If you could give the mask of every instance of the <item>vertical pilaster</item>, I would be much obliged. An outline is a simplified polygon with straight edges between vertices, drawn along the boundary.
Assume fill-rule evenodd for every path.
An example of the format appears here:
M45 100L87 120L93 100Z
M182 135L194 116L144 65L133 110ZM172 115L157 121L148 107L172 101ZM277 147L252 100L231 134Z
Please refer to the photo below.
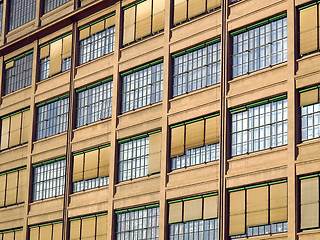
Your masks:
M28 239L28 217L30 208L30 204L32 201L32 158L31 154L33 149L33 143L35 131L34 132L35 127L36 117L35 97L36 89L37 73L36 68L37 70L38 56L38 40L36 40L33 47L34 51L33 56L33 63L32 70L33 68L31 86L30 107L30 124L28 141L27 154L27 167L26 172L27 176L25 185L26 189L24 199L25 199L24 208L23 230L23 234L22 239Z
M169 162L169 150L168 145L169 141L168 114L169 109L170 89L169 91L171 85L169 80L171 75L170 71L171 67L170 44L170 30L172 11L172 0L165 0L165 11L164 34L164 40L163 53L164 57L163 68L163 89L162 112L162 118L161 122L162 132L162 145L160 177L160 197L159 201L160 205L159 233L159 239L166 240L168 236L167 219L167 212L166 196L167 176L169 165L168 160Z
M35 17L35 27L39 27L41 23L41 20L40 20L42 13L42 2L44 1L36 1Z
M0 41L3 45L5 42L5 37L7 29L7 27L9 19L9 13L8 8L9 2L5 0L4 0L2 4L3 4L2 21L2 25Z
M221 3L221 81L220 85L221 89L220 110L220 125L220 160L219 164L220 168L219 177L219 187L218 191L219 197L219 212L218 216L219 222L219 239L222 240L227 239L227 216L227 205L226 180L225 176L226 174L228 145L227 144L227 102L226 98L227 94L228 74L228 31L227 27L228 5L228 0L222 0Z
M72 192L72 145L71 145L73 137L73 128L76 117L75 105L76 103L76 95L74 89L74 82L77 54L76 55L77 47L77 24L73 23L72 35L71 66L70 73L69 94L69 98L68 125L67 132L66 155L66 165L65 188L64 196L63 217L63 233L62 240L68 240L68 208L70 201L70 197L69 197Z
M296 17L295 0L287 1L287 5L288 39L288 80L287 84L288 104L288 160L287 164L288 188L288 239L297 239L297 212L298 208L297 203L296 171L295 162L297 151L296 153L297 135L296 133L297 129L297 120L298 122L297 114L295 73L296 69L295 65L296 61L296 55L295 51L296 47L296 37L295 33L296 23Z
M114 210L114 200L116 179L117 163L116 165L117 157L117 128L118 116L120 112L120 102L121 80L119 72L120 49L121 45L121 26L122 6L122 2L120 1L116 3L115 28L115 45L114 52L113 81L112 104L111 136L110 140L111 144L111 151L110 174L109 178L108 211L108 218L107 235L107 239L110 240L115 239L116 223L116 216Z

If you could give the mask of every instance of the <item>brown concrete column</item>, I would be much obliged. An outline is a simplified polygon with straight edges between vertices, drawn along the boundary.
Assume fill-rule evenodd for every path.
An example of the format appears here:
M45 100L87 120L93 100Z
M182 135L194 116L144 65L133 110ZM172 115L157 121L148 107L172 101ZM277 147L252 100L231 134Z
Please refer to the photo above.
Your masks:
M298 207L297 204L297 189L296 172L295 161L297 152L296 151L297 138L298 134L296 133L297 129L297 121L299 121L297 109L296 88L295 76L296 66L295 68L296 60L296 43L297 31L295 31L297 24L296 12L295 5L295 0L287 1L288 7L287 11L288 31L288 53L287 51L288 59L288 80L287 84L288 104L288 163L287 167L288 173L287 172L288 182L288 239L297 239L297 219L298 221L297 214Z
M117 154L118 156L117 147L117 128L118 116L120 112L120 100L121 94L117 94L121 91L121 81L119 73L120 48L121 46L121 30L122 2L120 1L116 3L115 28L115 40L114 57L113 80L112 105L111 135L110 142L111 140L111 158L110 167L108 203L108 218L107 235L107 239L110 240L115 239L116 223L116 216L114 210L114 200L116 179L117 164Z

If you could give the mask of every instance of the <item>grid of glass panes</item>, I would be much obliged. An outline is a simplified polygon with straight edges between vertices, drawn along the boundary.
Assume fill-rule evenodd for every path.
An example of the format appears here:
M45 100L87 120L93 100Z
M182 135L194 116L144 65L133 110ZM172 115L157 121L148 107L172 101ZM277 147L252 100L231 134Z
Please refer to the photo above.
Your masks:
M220 83L221 75L221 42L219 42L194 51L174 58L173 88L173 97L197 90L203 88L216 84Z
M184 155L178 156L171 158L171 170L173 170L187 167L196 165L210 162L215 161L219 159L219 143L213 143L215 144L211 144L191 149L187 149Z
M154 207L150 208L133 211L129 211L124 213L117 213L117 225L116 240L155 240L159 239L159 207Z
M77 127L78 127L110 117L112 112L112 86L113 82L109 81L100 85L83 91L78 93L77 110Z
M320 103L310 105L301 107L301 121L302 141L320 137Z
M152 104L162 101L163 81L163 63L160 63L153 66L140 70L128 75L124 76L123 75L122 97L122 113L126 112Z
M149 147L149 136L144 138L138 139L123 143L120 143L120 148L119 169L119 182L133 179L145 176L148 174Z
M14 61L14 66L5 70L5 94L7 94L18 90L27 86L31 85L32 73L32 67L33 53L31 53L21 58Z
M232 115L232 156L244 154L270 148L281 146L287 144L287 99L277 101L250 108L242 112L236 113Z
M0 2L0 34L1 36L2 28L2 24L3 10L3 2L4 1Z
M266 225L250 227L247 228L247 233L245 234L232 236L229 238L233 239L238 238L243 238L255 236L275 234L280 233L287 232L288 230L288 226L287 222L281 222L279 223L274 223Z
M115 33L115 26L112 26L100 32L96 33L92 35L87 38L80 41L80 46L79 63L82 64L97 58L101 56L105 55L114 51Z
M283 18L239 34L232 37L233 41L232 69L232 74L233 78L246 74L287 61L287 18Z
M46 57L41 59L40 60L40 81L48 78L49 76L50 58L51 57ZM62 59L62 65L61 72L63 72L69 70L71 67L71 57L67 57L69 58Z
M209 219L207 220L198 220L181 223L177 223L171 224L169 226L169 239L172 240L217 240L218 238L218 219Z
M63 98L65 99L60 99L51 103L38 107L37 130L37 140L51 136L60 133L64 132L67 130L68 120L69 98Z
M87 180L75 182L73 184L73 192L77 192L82 191L99 187L101 187L105 186L109 184L109 176L104 176L106 177L101 177Z
M34 166L33 187L33 201L59 196L64 194L65 184L65 178L66 160L60 160L54 162L35 167Z
M70 1L71 0L44 0L44 13L46 13L66 3Z
M9 27L9 31L10 31L34 19L35 17L36 4L36 0L10 0L10 12Z

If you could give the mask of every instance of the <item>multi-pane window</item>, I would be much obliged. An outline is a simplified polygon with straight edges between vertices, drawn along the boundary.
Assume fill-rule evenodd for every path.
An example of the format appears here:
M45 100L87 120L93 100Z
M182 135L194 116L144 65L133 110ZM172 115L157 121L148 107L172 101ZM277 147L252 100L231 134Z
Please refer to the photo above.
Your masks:
M10 93L18 90L27 86L31 85L32 73L33 50L28 52L23 54L16 57L5 62L5 94L9 94Z
M287 182L284 180L270 183L230 190L229 191L229 234L230 238L241 238L264 235L271 235L277 233L287 232Z
M68 120L69 100L68 94L57 98L37 105L38 109L37 114L37 140L67 131Z
M98 240L106 239L107 233L107 222L108 218L107 213L102 213L100 214L99 214L72 219L70 219L70 235L68 239L71 240L81 240L94 239Z
M10 31L34 19L35 18L36 4L36 0L10 0L10 5L9 26L9 31Z
M174 25L176 25L196 17L205 13L211 12L212 11L220 7L221 5L221 0L174 0Z
M231 110L232 118L232 156L240 155L261 150L273 148L287 144L287 130L288 132L287 119L288 115L287 110L287 100L285 95L278 97Z
M46 13L66 3L70 1L71 0L44 0L44 13Z
M169 239L173 240L177 239L182 240L199 239L218 240L218 198L217 194L208 194L206 195L193 197L169 202L169 217L168 221L169 225Z
M122 113L123 113L152 104L162 101L163 83L163 59L158 61L154 62L121 74L122 78Z
M54 222L37 225L31 226L29 228L29 240L37 240L42 239L51 240L62 239L62 229L63 225L62 221L58 221L60 222Z
M1 119L1 144L0 151L3 150L17 146L28 142L29 133L29 129L31 124L31 119L29 108L11 114L3 117Z
M0 36L2 32L2 24L3 10L3 2L0 2Z
M110 152L110 145L105 145L107 146L103 146L77 153L73 154L73 192L77 192L89 189L105 186L109 184L109 176Z
M2 207L14 205L22 203L25 201L25 195L24 197L26 186L26 167L14 170L13 170L6 172L0 173L0 208Z
M303 230L318 228L320 228L320 220L319 204L320 198L319 196L320 190L319 186L320 174L312 174L314 175L304 176L299 178L300 180L300 229Z
M65 184L65 177L66 161L65 157L60 158L41 163L33 165L33 195L32 200L34 201L41 200L62 195L64 194Z
M71 66L71 56L72 40L72 36L70 32L69 34L63 36L41 46L40 47L40 81L48 78L59 73L69 70Z
M84 27L80 28L79 39L79 65L90 61L114 51L115 37L115 14L111 15Z
M220 122L220 118L218 114L197 119L177 125L171 126L171 170L182 168L204 163L215 161L219 159L219 144Z
M117 224L116 237L117 240L135 240L140 239L151 240L155 240L159 239L159 205L150 205L152 206L141 207L133 209L118 211L116 213Z
M316 86L311 88L303 90L300 91L300 98L301 120L301 140L303 141L320 137L320 109L319 92L319 88L320 86Z
M164 29L164 12L165 0L145 0L143 1L139 1L136 3L127 7L123 8L124 13L123 34L123 46L139 40L146 37L159 32Z
M221 43L219 39L197 46L182 52L173 55L174 61L173 84L173 97L197 90L203 88L216 84L220 83L221 75Z
M94 84L76 91L78 96L77 101L77 122L76 126L78 127L98 121L107 118L111 117L112 111L112 95L113 83L112 78Z
M19 240L23 239L22 234L22 232L23 228L17 228L19 229L4 230L0 231L0 239L6 240L5 239L15 240Z
M133 179L153 174L160 172L161 146L161 130L119 141L118 142L120 145L119 164L118 168L119 174L119 182Z
M243 75L287 61L287 21L286 14L281 15L242 29L238 31L231 33L233 43L232 66L232 77L234 78Z
M298 9L299 11L299 32L300 42L299 40L300 46L300 56L314 52L319 50L320 49L319 34L320 34L319 29L320 24L319 13L320 8L319 7L319 2L314 2L310 4L309 4Z

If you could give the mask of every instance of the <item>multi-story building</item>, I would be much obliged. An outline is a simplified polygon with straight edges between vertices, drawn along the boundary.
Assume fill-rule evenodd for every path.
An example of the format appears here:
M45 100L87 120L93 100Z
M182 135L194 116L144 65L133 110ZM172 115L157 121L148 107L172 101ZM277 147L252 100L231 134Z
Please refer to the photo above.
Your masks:
M91 0L4 0L0 2L0 69L1 73L0 117L0 239L54 240L59 239L116 239L120 240L143 239L215 240L232 239L320 239L319 179L320 175L320 83L319 2L307 0L223 0L125 0L121 1Z

